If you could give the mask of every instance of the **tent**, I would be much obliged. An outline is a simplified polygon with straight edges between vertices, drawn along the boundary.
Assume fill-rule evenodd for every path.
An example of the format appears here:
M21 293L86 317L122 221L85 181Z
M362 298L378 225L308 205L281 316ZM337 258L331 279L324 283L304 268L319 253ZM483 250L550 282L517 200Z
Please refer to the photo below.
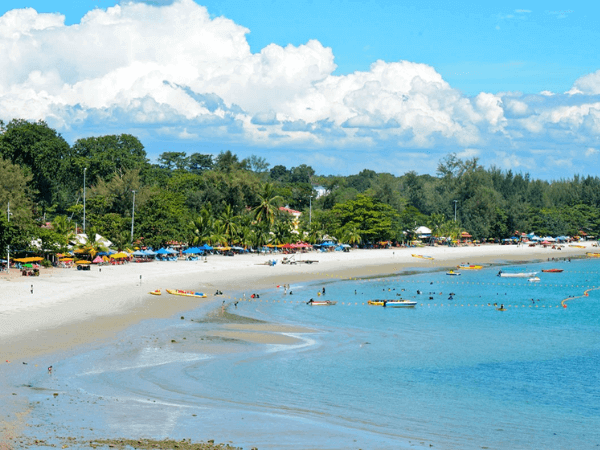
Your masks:
M197 247L201 250L213 250L213 247L210 246L206 244L201 245L203 246Z
M430 235L432 231L428 227L424 226L419 226L415 231L416 234L425 235Z
M132 253L134 254L132 255L137 256L147 256L147 254L142 250L138 250Z
M96 264L104 262L103 261L103 260L101 256L96 256L96 258L91 262L95 264Z

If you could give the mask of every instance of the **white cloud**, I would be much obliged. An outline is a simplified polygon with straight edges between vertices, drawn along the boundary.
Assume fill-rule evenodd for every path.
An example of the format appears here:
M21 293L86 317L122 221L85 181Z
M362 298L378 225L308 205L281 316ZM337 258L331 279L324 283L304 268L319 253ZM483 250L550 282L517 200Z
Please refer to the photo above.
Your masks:
M596 72L582 76L576 80L573 86L566 94L577 94L596 95L600 95L600 70L596 71Z
M135 130L186 141L221 140L249 146L353 149L385 148L405 152L417 149L450 149L466 156L490 154L490 149L509 148L501 167L518 167L519 161L511 161L514 149L527 148L541 140L578 144L582 148L595 148L600 132L600 87L600 71L580 77L566 95L547 91L528 96L516 93L482 93L470 98L449 85L433 67L409 61L375 61L368 70L337 76L333 52L314 39L299 46L270 44L253 54L245 36L249 30L224 17L211 18L206 9L189 0L180 0L156 6L146 3L125 3L111 8L91 10L78 24L66 26L61 14L41 14L32 9L12 10L0 17L0 53L6 57L0 67L0 118L44 119L59 130L80 137L83 130L93 129L100 133ZM529 14L530 10L516 10L514 14ZM514 15L502 15L498 19L514 19Z
M585 154L586 157L590 157L598 154L600 150L590 147L586 149Z

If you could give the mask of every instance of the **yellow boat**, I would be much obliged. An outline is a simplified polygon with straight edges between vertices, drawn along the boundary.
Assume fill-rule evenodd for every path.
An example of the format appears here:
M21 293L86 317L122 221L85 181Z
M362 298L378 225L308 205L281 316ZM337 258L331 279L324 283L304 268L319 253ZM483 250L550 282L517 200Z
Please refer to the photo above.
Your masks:
M461 265L457 266L458 269L467 270L479 270L483 268L483 266L481 265Z
M600 258L600 253L596 253L588 252L587 251L586 256L594 258Z
M200 298L204 298L208 297L204 293L200 292L189 291L183 290L177 290L167 289L167 292L172 295Z
M149 292L149 294L154 295L162 295L162 293L160 289L157 289L154 291Z
M585 246L581 245L570 244L569 247L576 248L585 248Z
M420 255L416 254L412 254L412 257L418 258L422 259L433 260L434 258L430 256Z

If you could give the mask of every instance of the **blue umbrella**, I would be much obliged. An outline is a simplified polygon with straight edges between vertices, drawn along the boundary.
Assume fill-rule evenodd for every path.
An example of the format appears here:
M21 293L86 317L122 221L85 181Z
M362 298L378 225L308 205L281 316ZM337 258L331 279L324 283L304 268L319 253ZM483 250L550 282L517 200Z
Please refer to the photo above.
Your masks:
M171 253L166 249L162 248L160 249L156 252L154 253L157 254L163 255Z

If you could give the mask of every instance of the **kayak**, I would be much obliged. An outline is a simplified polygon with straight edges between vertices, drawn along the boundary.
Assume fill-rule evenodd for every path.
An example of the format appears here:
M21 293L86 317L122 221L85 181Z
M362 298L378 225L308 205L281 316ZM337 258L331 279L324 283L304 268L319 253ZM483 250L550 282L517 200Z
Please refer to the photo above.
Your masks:
M172 295L200 298L207 298L206 294L199 292L181 290L177 290L167 289L167 292Z
M157 289L157 290L149 292L149 294L154 295L162 295L162 293L160 289Z

